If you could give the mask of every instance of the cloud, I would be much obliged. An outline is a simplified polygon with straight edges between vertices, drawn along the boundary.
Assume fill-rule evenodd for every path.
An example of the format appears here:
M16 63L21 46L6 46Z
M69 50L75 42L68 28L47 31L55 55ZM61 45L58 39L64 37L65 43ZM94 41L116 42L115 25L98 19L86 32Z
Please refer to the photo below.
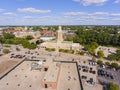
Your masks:
M120 13L112 13L111 16L120 16Z
M91 15L109 15L109 13L107 12L96 12Z
M87 14L84 12L68 12L64 14L67 16L75 16Z
M65 17L70 16L84 16L82 15L86 16L84 15L91 16L97 16L106 15L110 15L110 13L106 12L96 12L92 13L82 12L66 12L65 15Z
M3 13L4 15L11 16L17 16L17 14L15 13L9 12L5 12L7 13Z
M115 0L115 3L120 3L120 0Z
M44 10L36 9L31 7L29 8L20 8L16 9L20 12L31 13L41 13L39 14L49 13L52 11L50 10Z
M107 22L113 20L116 21L114 20L119 21L120 19L119 20L120 17L120 13L116 13L104 12L94 12L90 13L86 12L66 12L65 16L64 17L64 18L68 18L69 20L69 18L73 20L80 21L84 21L82 22L86 21L90 21L91 22L96 21L97 23L101 21L106 21L108 24L109 22Z
M27 19L33 19L35 17L31 16L25 16L22 18Z
M3 12L5 9L0 8L0 12Z
M108 1L109 0L73 0L73 1L82 3L84 6L95 5L100 6L98 5L103 5L104 3Z

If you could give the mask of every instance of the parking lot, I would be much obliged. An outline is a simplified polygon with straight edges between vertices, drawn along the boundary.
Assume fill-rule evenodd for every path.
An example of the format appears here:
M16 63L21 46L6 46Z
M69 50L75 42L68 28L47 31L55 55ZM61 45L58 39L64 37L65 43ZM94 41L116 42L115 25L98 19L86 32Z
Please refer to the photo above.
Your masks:
M98 79L102 84L107 83L113 82L114 83L118 85L119 85L119 89L120 87L120 71L114 71L113 69L109 69L105 68L106 69L98 69L101 70L101 74L99 70L98 75Z
M97 90L102 90L102 85L99 84L97 78L97 67L95 62L91 63L93 62L85 61L78 61L79 66L78 64L78 66L80 73L83 85L84 90L96 90L97 87Z

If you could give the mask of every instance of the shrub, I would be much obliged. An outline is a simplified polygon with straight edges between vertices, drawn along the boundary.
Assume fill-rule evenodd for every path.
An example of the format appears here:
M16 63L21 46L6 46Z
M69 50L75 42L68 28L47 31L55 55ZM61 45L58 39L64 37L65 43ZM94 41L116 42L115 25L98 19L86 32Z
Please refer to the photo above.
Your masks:
M110 63L109 62L105 62L106 65L109 66L110 66Z
M104 54L103 51L98 51L97 53L98 57L102 58L103 56L104 58Z
M114 84L115 83L110 83L108 89L109 90L119 90L119 89L118 85Z
M111 63L111 65L112 67L118 69L116 68L120 68L119 67L118 63Z
M28 40L30 40L34 39L34 37L30 35L26 36L27 41Z
M76 54L84 55L85 53L82 51L77 51Z
M51 51L55 51L57 49L53 48L47 48L44 50Z
M98 60L97 63L97 64L102 65L103 63L103 61L102 60Z
M10 53L9 49L3 49L3 53L6 54Z

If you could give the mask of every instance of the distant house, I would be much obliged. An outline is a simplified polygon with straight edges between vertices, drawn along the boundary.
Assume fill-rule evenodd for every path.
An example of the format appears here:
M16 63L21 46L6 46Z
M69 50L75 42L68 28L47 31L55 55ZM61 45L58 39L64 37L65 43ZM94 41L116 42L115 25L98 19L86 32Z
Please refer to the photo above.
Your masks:
M56 32L55 32L51 30L50 31L46 30L43 30L40 32L41 36L48 37L52 37L56 36Z
M39 38L40 36L40 32L38 31L19 31L12 33L17 37L25 37L29 35L33 36L35 38Z
M14 29L7 29L3 31L6 33L10 33L12 34L16 31Z

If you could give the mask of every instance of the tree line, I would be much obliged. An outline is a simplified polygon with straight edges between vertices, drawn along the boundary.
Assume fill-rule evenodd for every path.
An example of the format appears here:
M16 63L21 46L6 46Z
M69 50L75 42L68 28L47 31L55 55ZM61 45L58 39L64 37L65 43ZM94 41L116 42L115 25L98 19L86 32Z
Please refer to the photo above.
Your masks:
M17 45L20 44L25 48L32 49L34 49L38 46L36 44L32 43L31 43L28 41L34 38L31 36L27 36L24 38L18 38L14 36L16 35L8 33L4 33L3 36L0 36L0 43L3 44L13 44Z
M95 29L91 30L85 30L81 29L76 31L75 34L76 32L76 37L74 37L73 41L81 44L90 44L91 42L95 42L99 44L100 45L106 45L119 46L120 44L120 35L117 30L107 29L106 29L100 28L102 29L98 29L94 30Z

